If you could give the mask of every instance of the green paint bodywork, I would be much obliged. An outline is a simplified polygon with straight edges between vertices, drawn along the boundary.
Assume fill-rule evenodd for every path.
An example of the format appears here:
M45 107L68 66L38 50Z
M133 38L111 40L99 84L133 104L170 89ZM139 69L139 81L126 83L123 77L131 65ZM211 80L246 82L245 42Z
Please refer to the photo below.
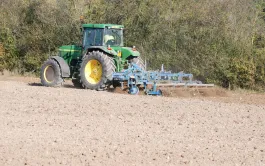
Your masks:
M132 57L137 57L141 54L137 51L133 51L133 49L129 47L114 46L110 46L111 50L109 50L107 46L91 46L84 48L83 46L71 45L64 45L66 46L61 46L59 49L59 56L63 58L69 66L70 68L71 73L71 77L77 77L81 62L82 62L82 56L89 52L94 51L101 51L112 57L113 57L116 67L116 72L119 72L128 66L128 60ZM107 24L83 24L82 27L85 28L98 28L103 29L107 28L116 29L123 29L124 27L123 25ZM119 56L119 52L121 52L121 56Z
M137 51L133 51L133 49L129 47L124 47L112 46L114 47L110 47L113 48L117 53L117 51L121 51L122 53L122 58L125 59L126 59L130 56L137 56L135 57L140 56L140 53Z
M67 45L65 46L61 46L59 49L59 56L63 58L67 63L70 66L71 61L74 59L78 59L82 54L82 47L74 45Z
M117 53L114 49L108 50L108 48L103 46L92 46L88 48L88 52L91 50L101 50L106 53L114 57L117 56Z

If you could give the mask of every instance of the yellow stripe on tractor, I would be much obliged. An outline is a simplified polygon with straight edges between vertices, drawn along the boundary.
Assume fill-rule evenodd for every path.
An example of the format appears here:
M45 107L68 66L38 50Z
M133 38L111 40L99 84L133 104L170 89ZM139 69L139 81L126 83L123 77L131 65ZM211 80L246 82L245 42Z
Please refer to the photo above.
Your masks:
M68 52L80 52L80 50L76 50L66 49L59 49L59 51Z

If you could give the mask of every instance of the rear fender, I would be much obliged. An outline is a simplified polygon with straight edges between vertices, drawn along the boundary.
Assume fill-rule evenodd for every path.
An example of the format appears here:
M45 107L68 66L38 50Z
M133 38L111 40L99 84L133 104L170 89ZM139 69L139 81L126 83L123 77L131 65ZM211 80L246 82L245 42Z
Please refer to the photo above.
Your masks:
M62 77L66 78L69 77L70 77L70 68L69 66L62 57L57 56L54 56L50 57L50 59L54 59L59 65L61 70Z

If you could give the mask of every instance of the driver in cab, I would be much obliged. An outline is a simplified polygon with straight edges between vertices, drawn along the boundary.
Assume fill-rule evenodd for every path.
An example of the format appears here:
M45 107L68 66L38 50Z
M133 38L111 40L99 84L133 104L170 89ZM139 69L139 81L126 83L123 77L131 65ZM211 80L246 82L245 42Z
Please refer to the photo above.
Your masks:
M112 42L113 44L114 38L112 35L107 34L104 36L104 41L105 45L111 45Z

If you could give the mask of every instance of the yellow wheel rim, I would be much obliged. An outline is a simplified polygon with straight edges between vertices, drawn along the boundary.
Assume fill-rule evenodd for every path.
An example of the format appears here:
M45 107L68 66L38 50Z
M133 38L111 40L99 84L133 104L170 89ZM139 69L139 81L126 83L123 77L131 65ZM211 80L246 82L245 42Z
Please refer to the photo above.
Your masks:
M55 73L53 67L50 65L49 65L45 67L44 72L44 78L46 82L51 83L53 82L51 81L53 81L55 77Z
M86 64L85 69L85 76L87 81L92 84L96 84L100 82L101 81L102 73L102 66L100 62L96 60L91 60Z

